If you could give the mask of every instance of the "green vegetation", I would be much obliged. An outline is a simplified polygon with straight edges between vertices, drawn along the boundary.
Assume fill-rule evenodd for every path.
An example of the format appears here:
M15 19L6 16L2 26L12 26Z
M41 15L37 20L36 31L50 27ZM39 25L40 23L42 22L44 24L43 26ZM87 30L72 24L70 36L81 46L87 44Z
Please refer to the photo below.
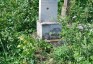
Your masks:
M45 42L46 41L39 40L35 38L34 38L33 34L36 30L36 21L38 18L38 8L39 0L0 0L0 64L93 64L93 0L71 0L70 11L69 16L68 16L65 18L59 18L59 20L62 25L62 33L61 33L64 44L61 46L56 47L52 45ZM63 1L64 0L58 0L59 2L59 8L58 12L60 17L61 8ZM68 25L68 22L70 19L71 25L69 29Z

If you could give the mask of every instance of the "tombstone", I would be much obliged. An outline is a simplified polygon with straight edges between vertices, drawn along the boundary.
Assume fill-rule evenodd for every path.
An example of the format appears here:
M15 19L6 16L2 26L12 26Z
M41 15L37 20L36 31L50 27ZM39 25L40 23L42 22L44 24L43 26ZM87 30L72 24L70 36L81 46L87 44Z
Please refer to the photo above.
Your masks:
M61 30L61 25L58 23L57 18L57 12L58 6L58 2L57 1L59 0L39 0L39 20L37 22L37 34L40 39L52 40L56 39L60 39L61 38L59 34L60 34Z

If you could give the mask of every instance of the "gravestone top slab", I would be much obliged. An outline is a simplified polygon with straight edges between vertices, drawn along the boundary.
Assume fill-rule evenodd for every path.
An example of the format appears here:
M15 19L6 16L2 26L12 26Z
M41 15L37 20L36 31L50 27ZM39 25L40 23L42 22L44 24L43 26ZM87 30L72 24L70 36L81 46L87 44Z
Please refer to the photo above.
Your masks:
M57 20L57 14L58 4L57 0L39 0L39 21L44 22L56 22Z

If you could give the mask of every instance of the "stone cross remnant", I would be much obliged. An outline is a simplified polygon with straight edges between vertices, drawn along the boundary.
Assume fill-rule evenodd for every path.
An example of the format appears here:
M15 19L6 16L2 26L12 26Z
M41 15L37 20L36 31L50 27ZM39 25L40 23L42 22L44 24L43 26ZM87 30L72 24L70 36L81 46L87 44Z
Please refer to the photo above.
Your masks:
M40 39L44 39L49 40L58 39L61 37L59 35L61 31L61 25L58 23L57 18L57 12L58 6L58 2L57 1L59 0L39 0L39 20L37 22L37 34Z

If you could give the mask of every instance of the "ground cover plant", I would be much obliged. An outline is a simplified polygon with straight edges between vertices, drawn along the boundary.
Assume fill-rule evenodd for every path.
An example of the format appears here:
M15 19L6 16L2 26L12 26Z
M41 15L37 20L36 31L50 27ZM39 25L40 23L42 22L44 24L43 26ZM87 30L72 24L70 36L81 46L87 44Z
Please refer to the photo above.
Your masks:
M71 3L69 12L70 12L68 16L63 18L60 16L61 12L62 4L63 4L63 0L58 0L58 7L59 5L58 13L59 13L58 17L59 17L58 19L60 23L61 25L62 23L62 31L60 35L62 36L62 40L64 41L64 44L60 46L56 47L42 40L38 40L33 34L36 30L36 22L38 18L38 8L39 0L0 0L0 64L93 64L93 1L91 0L71 0L70 3ZM71 24L69 25L68 23L70 22Z

